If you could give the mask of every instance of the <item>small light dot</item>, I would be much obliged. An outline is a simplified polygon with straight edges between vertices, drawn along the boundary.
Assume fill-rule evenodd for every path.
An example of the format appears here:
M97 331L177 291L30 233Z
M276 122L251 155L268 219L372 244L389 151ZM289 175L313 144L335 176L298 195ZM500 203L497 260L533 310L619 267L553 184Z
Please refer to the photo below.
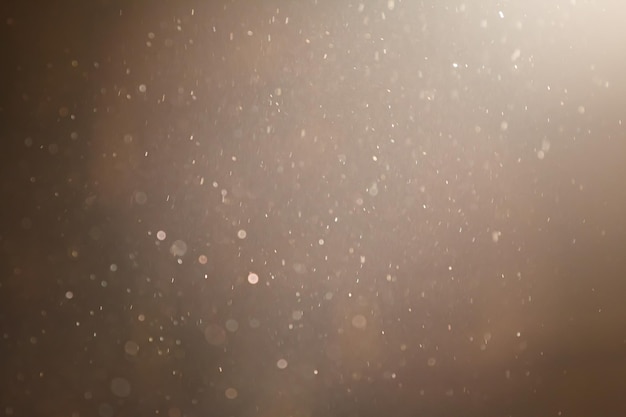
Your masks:
M162 230L159 230L157 233L157 239L160 241L162 241L166 239L166 232Z
M239 239L245 239L247 235L247 233L244 229L240 229L237 233L237 235Z
M277 367L282 370L286 368L287 368L288 364L287 360L282 358L277 361Z
M73 292L71 291L67 291L65 294L65 296L68 300L73 298L74 296Z

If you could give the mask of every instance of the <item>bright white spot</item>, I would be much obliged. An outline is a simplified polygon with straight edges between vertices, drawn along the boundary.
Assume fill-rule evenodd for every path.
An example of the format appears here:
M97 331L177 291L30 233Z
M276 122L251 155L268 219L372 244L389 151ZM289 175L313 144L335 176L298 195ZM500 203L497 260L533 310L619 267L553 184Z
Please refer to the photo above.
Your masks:
M259 280L259 278L257 274L256 273L250 272L248 276L248 282L253 285L257 284Z
M242 240L246 238L247 234L247 233L244 229L240 229L237 233L237 237Z
M138 88L140 92L145 93L147 90L147 88L145 84L140 84Z
M158 240L161 241L165 240L167 235L166 236L166 232L162 230L159 230L156 235Z
M73 298L74 296L73 292L71 291L67 291L65 294L65 296L68 300Z
M116 264L111 264L110 267L110 271L112 272L116 272L118 268Z
M499 11L498 14L501 19L504 18L504 13L501 11Z
M499 231L493 231L492 234L492 240L495 244L496 243L498 242L501 235L501 232Z
M281 359L278 360L276 365L277 365L278 368L282 370L286 368L288 365L288 363L286 359L281 358Z
M387 6L388 10L393 11L395 7L395 1L393 0L388 0L387 2Z

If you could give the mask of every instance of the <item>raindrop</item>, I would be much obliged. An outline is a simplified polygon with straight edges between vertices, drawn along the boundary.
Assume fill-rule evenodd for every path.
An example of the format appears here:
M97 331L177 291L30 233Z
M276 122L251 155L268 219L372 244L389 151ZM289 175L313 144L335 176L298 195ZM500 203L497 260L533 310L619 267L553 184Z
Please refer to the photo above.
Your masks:
M256 273L250 272L248 276L248 282L253 285L257 284L259 280L259 278L257 274Z
M237 398L238 394L237 390L234 388L230 387L225 390L225 397L230 400L233 400Z
M282 358L278 360L276 365L277 365L278 368L282 370L286 368L287 368L288 364L287 360L283 358Z
M229 331L234 333L235 332L238 330L239 326L238 322L234 319L228 319L225 324L226 329Z
M131 340L130 340L125 343L124 347L125 353L132 356L136 356L138 353L139 349L139 345L135 342Z
M187 251L187 245L184 241L180 240L176 240L172 245L170 248L170 253L174 256L180 256L178 257L184 256Z
M226 340L226 334L224 329L220 326L216 324L210 324L204 331L205 338L210 345L217 346L224 344Z
M367 321L365 317L361 314L356 314L352 319L352 324L355 328L360 329L365 329L367 325Z
M137 204L142 205L146 203L147 201L147 195L145 192L141 191L137 191L134 195L134 199Z
M120 377L117 377L112 379L110 386L111 391L115 396L122 397L129 397L131 390L131 386L128 380Z

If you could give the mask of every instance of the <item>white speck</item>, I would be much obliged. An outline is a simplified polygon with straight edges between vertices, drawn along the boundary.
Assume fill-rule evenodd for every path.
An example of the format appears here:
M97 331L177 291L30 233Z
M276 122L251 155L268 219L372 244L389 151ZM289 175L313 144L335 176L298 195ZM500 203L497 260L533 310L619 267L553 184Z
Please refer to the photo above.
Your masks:
M116 272L118 268L116 264L111 264L110 267L110 271L112 272Z
M253 285L257 284L259 280L259 278L257 274L256 273L250 272L248 276L248 282Z
M493 231L492 234L492 240L495 244L496 243L498 242L501 235L501 232L499 231Z
M502 121L500 125L500 129L503 131L506 131L508 128L508 122L506 121Z
M237 233L237 237L240 239L245 239L247 235L247 233L244 229L240 229Z
M388 0L387 2L387 6L388 10L393 11L395 8L395 1L393 0Z
M68 300L73 298L74 296L73 292L71 291L67 291L65 294L66 299L68 299Z
M287 368L288 364L287 360L283 358L282 358L278 360L276 364L278 368L282 370L286 368Z
M158 240L161 241L165 240L166 238L166 232L162 230L159 230L156 235Z
M141 93L145 93L147 90L147 88L145 84L140 84L138 88Z
M505 18L504 17L504 13L501 11L499 11L498 14L501 19Z
M325 242L323 238L322 240L321 237L318 241L318 243L320 246L324 245Z

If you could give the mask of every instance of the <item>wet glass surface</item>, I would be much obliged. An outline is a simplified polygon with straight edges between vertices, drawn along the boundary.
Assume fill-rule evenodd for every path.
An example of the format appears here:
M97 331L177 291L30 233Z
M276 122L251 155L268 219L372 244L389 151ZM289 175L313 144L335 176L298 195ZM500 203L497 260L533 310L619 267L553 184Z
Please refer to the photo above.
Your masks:
M65 0L47 3L8 2L0 6L0 37L3 41L0 128L2 135L0 257L0 415L124 416L128 415L203 416L555 416L626 415L626 186L626 56L624 46L626 6L618 1L344 1L237 1L141 2Z

